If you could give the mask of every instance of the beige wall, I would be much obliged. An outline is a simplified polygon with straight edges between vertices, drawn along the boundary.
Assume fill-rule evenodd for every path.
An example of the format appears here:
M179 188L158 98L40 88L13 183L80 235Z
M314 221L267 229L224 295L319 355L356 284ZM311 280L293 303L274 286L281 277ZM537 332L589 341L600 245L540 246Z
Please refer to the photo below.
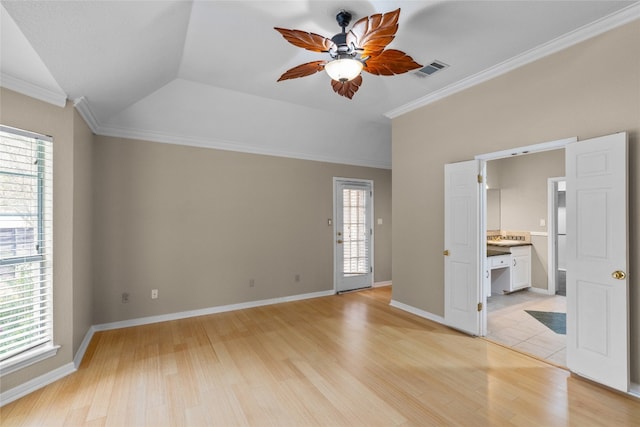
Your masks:
M93 323L92 297L93 287L91 248L92 242L92 206L93 182L92 178L93 168L92 162L93 134L76 110L74 113L74 144L73 159L74 181L73 218L73 315L73 354L77 352L88 330Z
M91 284L88 277L80 272L78 265L87 265L91 263L90 253L73 248L77 243L87 239L76 235L77 231L85 231L84 229L76 230L75 216L86 218L90 216L90 206L85 203L77 203L74 187L86 178L87 165L80 168L86 170L79 173L75 166L77 158L88 159L79 153L90 141L90 135L83 131L76 136L75 131L82 128L81 124L75 126L74 111L71 104L62 109L2 88L0 92L0 120L3 124L51 136L54 138L53 148L54 164L53 178L54 266L53 286L54 290L54 307L53 311L54 331L54 343L61 346L56 356L35 364L16 372L2 377L0 390L5 391L36 377L72 362L75 351L78 345L78 337L85 335L89 328L87 308L91 306L90 291Z
M476 155L573 136L583 139L624 131L629 132L630 194L630 271L636 271L640 265L640 229L637 218L640 212L640 150L638 146L640 134L640 20L629 24L402 116L393 120L393 272L394 278L393 299L437 315L444 315L443 276L443 164L471 159ZM632 380L640 383L640 279L632 273L630 277L631 299Z
M7 391L34 378L71 363L89 328L93 324L333 289L333 233L326 221L333 216L332 184L334 176L374 180L375 217L383 220L383 225L375 225L375 282L391 281L391 171L387 170L254 155L94 136L73 107L59 108L1 88L0 97L0 123L53 136L54 144L54 342L61 346L57 356L2 377L0 392ZM149 297L151 288L160 289L160 298L154 302ZM121 293L126 291L131 295L129 304L121 304ZM256 280L254 289L247 286L250 278ZM298 283L293 279L297 273L302 280Z
M506 158L487 162L487 179L493 184L492 188L500 189L500 207L501 229L509 231L522 231L546 233L549 225L540 226L540 219L547 221L548 213L548 178L565 176L564 160L564 150L554 150L545 152ZM532 239L532 285L537 288L548 289L548 236L534 235Z
M391 170L359 167L105 137L95 137L94 156L94 323L102 323L315 292L333 289L333 229L326 224L333 215L333 177L372 179L374 184L375 217L383 219L383 225L375 225L375 282L391 280ZM149 295L154 288L159 289L159 298L153 301ZM123 304L120 297L125 292L130 294L130 303ZM250 278L255 280L255 287L249 287ZM294 282L295 275L300 275L300 282Z

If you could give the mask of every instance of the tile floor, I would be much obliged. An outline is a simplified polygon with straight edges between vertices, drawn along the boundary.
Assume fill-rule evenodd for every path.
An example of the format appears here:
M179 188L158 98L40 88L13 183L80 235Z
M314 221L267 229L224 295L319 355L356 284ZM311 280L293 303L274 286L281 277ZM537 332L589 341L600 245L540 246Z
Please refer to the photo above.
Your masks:
M565 297L557 295L549 296L524 290L507 295L493 295L487 299L488 310L487 327L487 334L486 338L504 345L549 361L557 365L566 366L566 336L556 333L527 313L523 310L531 310L557 312L566 312L566 306Z

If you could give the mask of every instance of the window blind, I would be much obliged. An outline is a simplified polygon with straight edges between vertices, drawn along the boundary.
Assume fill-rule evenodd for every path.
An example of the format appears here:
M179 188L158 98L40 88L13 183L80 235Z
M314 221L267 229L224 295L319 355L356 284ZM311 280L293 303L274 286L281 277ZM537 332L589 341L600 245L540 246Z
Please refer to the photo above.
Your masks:
M52 142L52 138L0 125L0 362L52 341Z
M366 215L367 211L366 207L368 191L360 189L346 188L343 191L343 226L344 230L343 245L343 270L345 276L349 276L365 274L369 273L369 255L368 251L370 234L369 227L367 227Z

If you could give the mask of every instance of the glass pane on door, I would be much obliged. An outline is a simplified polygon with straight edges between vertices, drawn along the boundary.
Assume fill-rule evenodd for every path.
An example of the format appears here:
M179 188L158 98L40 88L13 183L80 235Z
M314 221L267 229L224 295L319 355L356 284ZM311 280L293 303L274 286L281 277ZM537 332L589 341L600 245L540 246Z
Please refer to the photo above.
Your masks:
M344 232L343 255L343 273L345 277L365 274L369 273L369 230L367 226L367 192L363 189L343 188L343 228Z

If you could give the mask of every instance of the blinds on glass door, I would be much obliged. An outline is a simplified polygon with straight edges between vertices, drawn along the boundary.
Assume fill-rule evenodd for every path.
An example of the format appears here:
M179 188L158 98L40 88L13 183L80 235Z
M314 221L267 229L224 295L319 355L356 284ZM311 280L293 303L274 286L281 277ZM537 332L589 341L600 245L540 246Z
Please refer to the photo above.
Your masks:
M51 342L52 338L52 138L4 126L0 126L0 362L41 345Z
M370 266L368 249L369 247L368 241L370 237L370 231L367 225L367 200L368 190L349 188L343 188L343 228L344 232L343 247L344 276L365 274L369 273Z

